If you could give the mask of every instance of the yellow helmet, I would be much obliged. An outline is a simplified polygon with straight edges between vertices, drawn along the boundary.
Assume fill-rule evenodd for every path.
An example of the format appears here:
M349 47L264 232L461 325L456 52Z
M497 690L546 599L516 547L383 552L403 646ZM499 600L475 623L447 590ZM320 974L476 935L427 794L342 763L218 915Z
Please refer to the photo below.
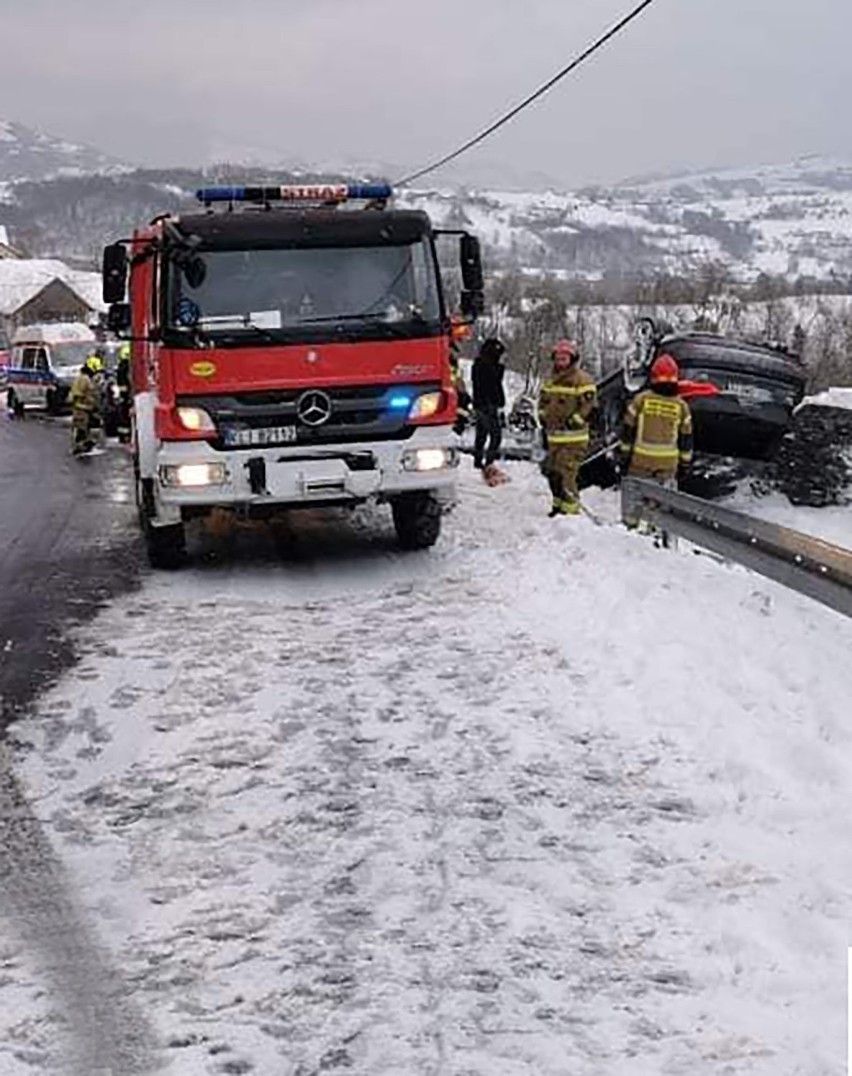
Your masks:
M85 367L92 373L102 372L104 368L103 360L98 355L94 354L88 357L85 362Z
M122 361L131 359L131 347L129 343L125 341L118 350L118 358Z

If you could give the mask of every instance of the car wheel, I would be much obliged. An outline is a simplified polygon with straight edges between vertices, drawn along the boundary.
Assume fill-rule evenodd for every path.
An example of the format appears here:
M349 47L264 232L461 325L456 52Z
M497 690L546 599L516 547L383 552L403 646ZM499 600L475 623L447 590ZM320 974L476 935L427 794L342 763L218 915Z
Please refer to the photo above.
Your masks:
M17 396L13 388L9 388L7 392L7 406L9 411L17 418L24 418L24 404Z

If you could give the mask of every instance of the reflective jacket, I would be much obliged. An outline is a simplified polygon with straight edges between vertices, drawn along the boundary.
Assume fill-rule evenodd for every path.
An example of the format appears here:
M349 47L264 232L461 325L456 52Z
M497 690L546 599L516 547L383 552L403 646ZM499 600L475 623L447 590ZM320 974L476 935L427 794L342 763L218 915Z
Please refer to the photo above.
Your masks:
M679 396L666 396L649 389L638 394L630 403L624 418L621 443L622 453L630 458L629 474L640 476L675 477L678 469L688 466L692 459L693 436L692 417L688 404Z
M576 365L562 371L555 371L551 379L542 385L539 400L539 415L542 426L546 432L548 445L552 447L568 445L585 448L589 446L590 435L588 421L597 403L597 392L594 380L588 372Z
M78 410L92 412L97 411L99 400L98 388L91 376L81 372L76 377L71 386L68 399L72 410Z

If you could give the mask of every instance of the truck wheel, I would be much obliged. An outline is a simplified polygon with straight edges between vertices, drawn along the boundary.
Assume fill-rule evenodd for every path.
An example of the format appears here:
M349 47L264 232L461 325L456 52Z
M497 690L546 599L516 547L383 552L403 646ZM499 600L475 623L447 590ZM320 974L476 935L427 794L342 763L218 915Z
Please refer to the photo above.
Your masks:
M392 503L392 514L399 544L404 550L416 550L428 548L434 545L440 535L442 514L441 506L432 494L419 492L404 495L394 499Z
M45 400L46 406L46 410L49 415L54 416L61 414L61 406L59 400L59 395L57 391L53 389L47 389Z
M154 569L174 570L181 567L186 558L186 539L184 525L180 523L161 527L154 527L148 521L144 528L144 536L149 562Z

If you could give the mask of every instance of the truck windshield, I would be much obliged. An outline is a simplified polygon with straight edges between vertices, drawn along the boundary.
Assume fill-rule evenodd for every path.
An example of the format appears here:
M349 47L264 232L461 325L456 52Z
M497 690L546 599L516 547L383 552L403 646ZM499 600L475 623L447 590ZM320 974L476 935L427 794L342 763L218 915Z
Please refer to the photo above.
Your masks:
M426 240L402 246L231 250L203 252L203 273L192 275L172 270L169 300L171 326L193 337L244 341L244 335L260 335L278 341L344 334L370 337L426 335L440 327L441 314L437 274L432 248Z

